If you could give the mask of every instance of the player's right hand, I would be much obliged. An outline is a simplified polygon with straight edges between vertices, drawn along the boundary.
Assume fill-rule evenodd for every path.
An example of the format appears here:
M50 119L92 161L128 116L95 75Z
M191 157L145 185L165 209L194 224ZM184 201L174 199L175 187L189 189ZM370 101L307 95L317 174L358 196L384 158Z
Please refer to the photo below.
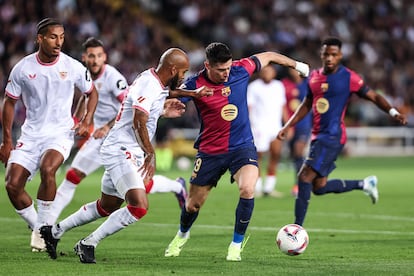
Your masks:
M155 160L155 153L150 153L145 155L144 163L139 170L143 172L141 174L143 178L150 179L154 176L155 172L156 165Z
M0 159L2 163L6 166L10 155L11 150L13 149L13 145L8 143L1 143L0 148Z
M279 132L277 136L277 139L282 140L282 141L286 139L288 132L288 128L283 127Z

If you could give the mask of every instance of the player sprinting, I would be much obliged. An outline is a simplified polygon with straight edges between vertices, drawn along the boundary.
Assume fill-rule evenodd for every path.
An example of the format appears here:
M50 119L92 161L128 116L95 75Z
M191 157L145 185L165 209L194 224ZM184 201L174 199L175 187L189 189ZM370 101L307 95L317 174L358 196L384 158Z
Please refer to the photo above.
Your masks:
M254 204L254 192L258 174L257 152L253 140L250 125L247 102L247 87L252 74L272 62L285 66L295 68L302 74L307 75L309 71L308 65L291 59L283 55L273 52L264 52L239 60L233 60L232 55L228 47L222 43L216 42L208 45L206 49L206 60L204 64L205 68L194 76L185 81L184 86L189 89L193 89L204 86L211 87L214 91L213 96L194 99L201 123L200 133L194 144L198 151L190 183L189 195L185 208L181 210L180 224L178 232L165 250L165 257L172 257L179 256L184 245L190 237L190 229L197 218L199 212L212 188L216 186L222 175L229 169L231 175L231 182L236 181L240 196L236 211L233 239L228 248L226 260L231 261L241 261L242 243L253 212Z
M102 161L99 152L104 139L114 124L116 116L127 91L127 81L123 75L114 67L106 63L107 57L103 42L93 37L89 37L82 45L83 49L82 59L86 66L89 70L99 95L97 107L94 116L94 130L92 134L76 154L71 165L66 174L65 178L58 188L51 213L54 219L50 221L54 224L64 208L69 204L73 197L76 189L82 180L102 166ZM163 192L173 192L177 198L180 208L183 207L187 194L184 178L179 178L172 180L163 176L155 176L147 186L148 193ZM84 99L81 99L77 113L80 118L83 116Z
M0 149L0 160L7 165L6 174L6 189L10 200L17 212L27 223L32 230L31 246L33 250L44 250L44 242L40 237L39 230L42 225L47 225L51 223L51 208L56 192L56 183L55 174L59 167L68 157L74 141L74 134L87 135L92 121L98 98L97 92L86 68L78 61L61 52L61 48L64 42L65 34L63 25L57 19L47 18L40 21L37 25L37 34L36 41L39 46L38 51L23 58L13 67L6 87L2 113L3 139ZM89 98L85 115L79 124L74 125L71 113L71 109L74 96L74 85ZM20 98L26 109L26 118L21 128L22 133L13 150L11 131L14 114L15 104ZM32 199L25 189L26 182L31 179L39 169L41 181L37 192L37 212Z
M155 166L155 155L151 140L155 133L158 119L162 115L168 117L177 117L182 115L185 110L185 105L176 99L165 100L169 94L169 89L175 89L182 81L189 67L189 61L186 53L177 48L172 48L164 52L160 59L158 67L149 69L140 74L129 88L129 92L124 100L117 117L115 124L105 139L100 152L105 171L101 181L101 197L96 201L85 204L79 210L55 225L41 227L41 235L45 240L49 256L53 259L57 258L56 249L58 241L65 232L75 227L85 224L103 217L108 217L98 228L89 235L77 242L74 249L82 263L95 263L95 249L102 239L117 232L141 219L146 215L148 208L148 203L145 183L154 176ZM126 206L120 208L125 200Z
M250 122L255 145L258 153L259 171L259 176L255 190L255 197L267 196L279 198L284 194L276 190L277 178L277 168L280 161L283 143L277 138L277 134L282 127L283 120L287 120L285 87L281 81L276 79L277 74L277 70L273 65L269 65L262 68L259 74L259 78L253 81L248 85L247 98ZM263 161L264 157L268 152L268 160L263 179L260 172L260 165Z
M295 224L303 225L312 191L316 195L321 195L329 193L341 193L353 190L362 190L369 196L374 204L378 202L377 176L369 176L362 180L352 180L334 179L328 180L328 176L335 168L335 162L346 142L346 131L344 121L345 112L350 97L355 94L372 102L379 108L403 124L407 123L406 117L391 106L385 98L368 87L360 76L353 71L341 64L342 55L341 50L342 41L332 36L322 41L320 52L320 57L322 61L322 68L312 71L308 79L308 94L297 110L277 135L279 139L285 139L288 129L298 122L312 110L313 114L313 124L310 151L298 175L298 195L295 202Z

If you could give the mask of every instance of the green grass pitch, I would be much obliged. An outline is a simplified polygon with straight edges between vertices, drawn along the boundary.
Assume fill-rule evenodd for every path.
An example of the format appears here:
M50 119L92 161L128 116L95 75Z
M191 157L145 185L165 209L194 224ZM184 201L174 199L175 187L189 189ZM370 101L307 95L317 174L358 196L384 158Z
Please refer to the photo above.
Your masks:
M242 261L234 263L225 261L227 249L232 237L235 207L238 199L236 186L229 184L229 176L225 175L217 187L211 193L191 231L191 237L178 258L167 258L163 256L165 248L177 231L180 210L173 194L149 194L150 210L144 219L101 242L96 251L97 264L81 264L72 249L75 242L95 229L103 221L99 221L68 231L60 242L58 248L61 253L57 260L50 260L46 253L32 253L29 247L30 233L22 219L16 214L9 201L4 188L0 193L0 275L377 275L414 275L414 157L370 158L341 158L337 163L337 169L332 173L331 178L360 179L375 173L379 179L380 198L377 205L372 205L370 199L359 190L338 195L312 196L305 225L310 237L310 243L303 255L290 257L282 254L275 244L275 236L280 227L293 221L294 198L289 194L293 181L293 171L287 166L282 166L278 176L278 187L286 196L280 199L264 198L256 199L253 217L248 230L250 239L242 255ZM63 217L78 209L81 205L97 198L100 194L100 178L103 171L99 171L84 180L80 185L72 202L63 213ZM38 176L26 186L31 195L35 197L39 181ZM173 170L164 174L172 178L182 175L188 180L190 173ZM58 176L58 185L64 176L62 171ZM4 180L4 168L0 174Z

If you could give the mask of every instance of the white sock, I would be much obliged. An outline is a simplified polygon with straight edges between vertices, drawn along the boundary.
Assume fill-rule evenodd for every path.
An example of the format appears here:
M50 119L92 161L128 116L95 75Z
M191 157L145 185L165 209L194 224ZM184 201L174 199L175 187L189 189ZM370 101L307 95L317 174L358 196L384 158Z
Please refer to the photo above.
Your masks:
M68 217L61 221L58 225L54 225L52 228L52 233L54 237L58 239L67 231L75 227L83 225L102 217L99 213L97 209L97 202L95 201L86 204L77 211Z
M32 204L30 206L23 209L19 210L16 209L16 213L19 214L32 230L35 229L35 225L37 220L37 216L38 216L37 212L34 206L34 205L33 201Z
M100 241L106 237L115 233L121 230L127 226L134 223L139 220L131 214L127 207L123 207L112 213L103 224L102 224L92 233L89 236L82 240L82 244L87 245L91 245L96 247Z
M36 223L35 228L39 230L41 226L46 225L52 225L53 223L51 217L52 219L51 211L53 203L53 201L48 201L37 199L37 204L38 214Z
M265 181L265 183L263 191L266 193L270 193L275 189L277 181L277 177L273 175L267 175Z
M262 193L263 186L263 182L261 177L259 177L256 183L255 190L256 193Z
M71 201L74 195L76 188L79 185L74 184L65 178L64 180L58 188L56 194L53 205L52 211L51 211L53 218L51 219L53 224L55 223L57 219L60 215L63 210Z
M185 232L181 232L181 230L178 230L177 235L182 238L189 238L190 236L190 231Z
M161 175L154 175L153 180L153 185L150 194L157 193L165 193L169 192L180 193L182 189L182 185L178 182Z

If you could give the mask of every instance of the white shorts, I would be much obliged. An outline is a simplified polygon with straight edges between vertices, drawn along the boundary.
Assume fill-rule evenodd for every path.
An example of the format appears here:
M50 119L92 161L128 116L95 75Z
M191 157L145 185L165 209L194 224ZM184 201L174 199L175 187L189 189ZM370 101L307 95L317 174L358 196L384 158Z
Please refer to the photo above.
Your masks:
M270 143L277 138L277 135L281 127L268 126L263 128L258 128L252 127L252 133L254 138L254 142L257 150L259 152L265 152L269 151L270 147Z
M65 161L69 155L74 142L74 131L72 130L54 137L40 137L35 138L22 135L17 141L16 148L12 150L8 161L9 164L14 163L18 164L22 166L27 169L30 173L30 179L33 177L39 168L41 158L46 151L52 149L58 151L63 157Z
M71 167L76 169L82 172L86 175L90 174L102 166L102 160L100 156L100 149L103 142L104 138L95 139L92 135L84 144L79 150L75 156L72 162Z
M142 151L137 154L133 152L133 151L119 145L107 146L103 151L101 149L101 156L105 170L101 183L101 191L105 194L115 196L124 200L125 200L125 194L132 189L145 189L144 181L140 171L137 170L142 166L144 159L144 155Z

